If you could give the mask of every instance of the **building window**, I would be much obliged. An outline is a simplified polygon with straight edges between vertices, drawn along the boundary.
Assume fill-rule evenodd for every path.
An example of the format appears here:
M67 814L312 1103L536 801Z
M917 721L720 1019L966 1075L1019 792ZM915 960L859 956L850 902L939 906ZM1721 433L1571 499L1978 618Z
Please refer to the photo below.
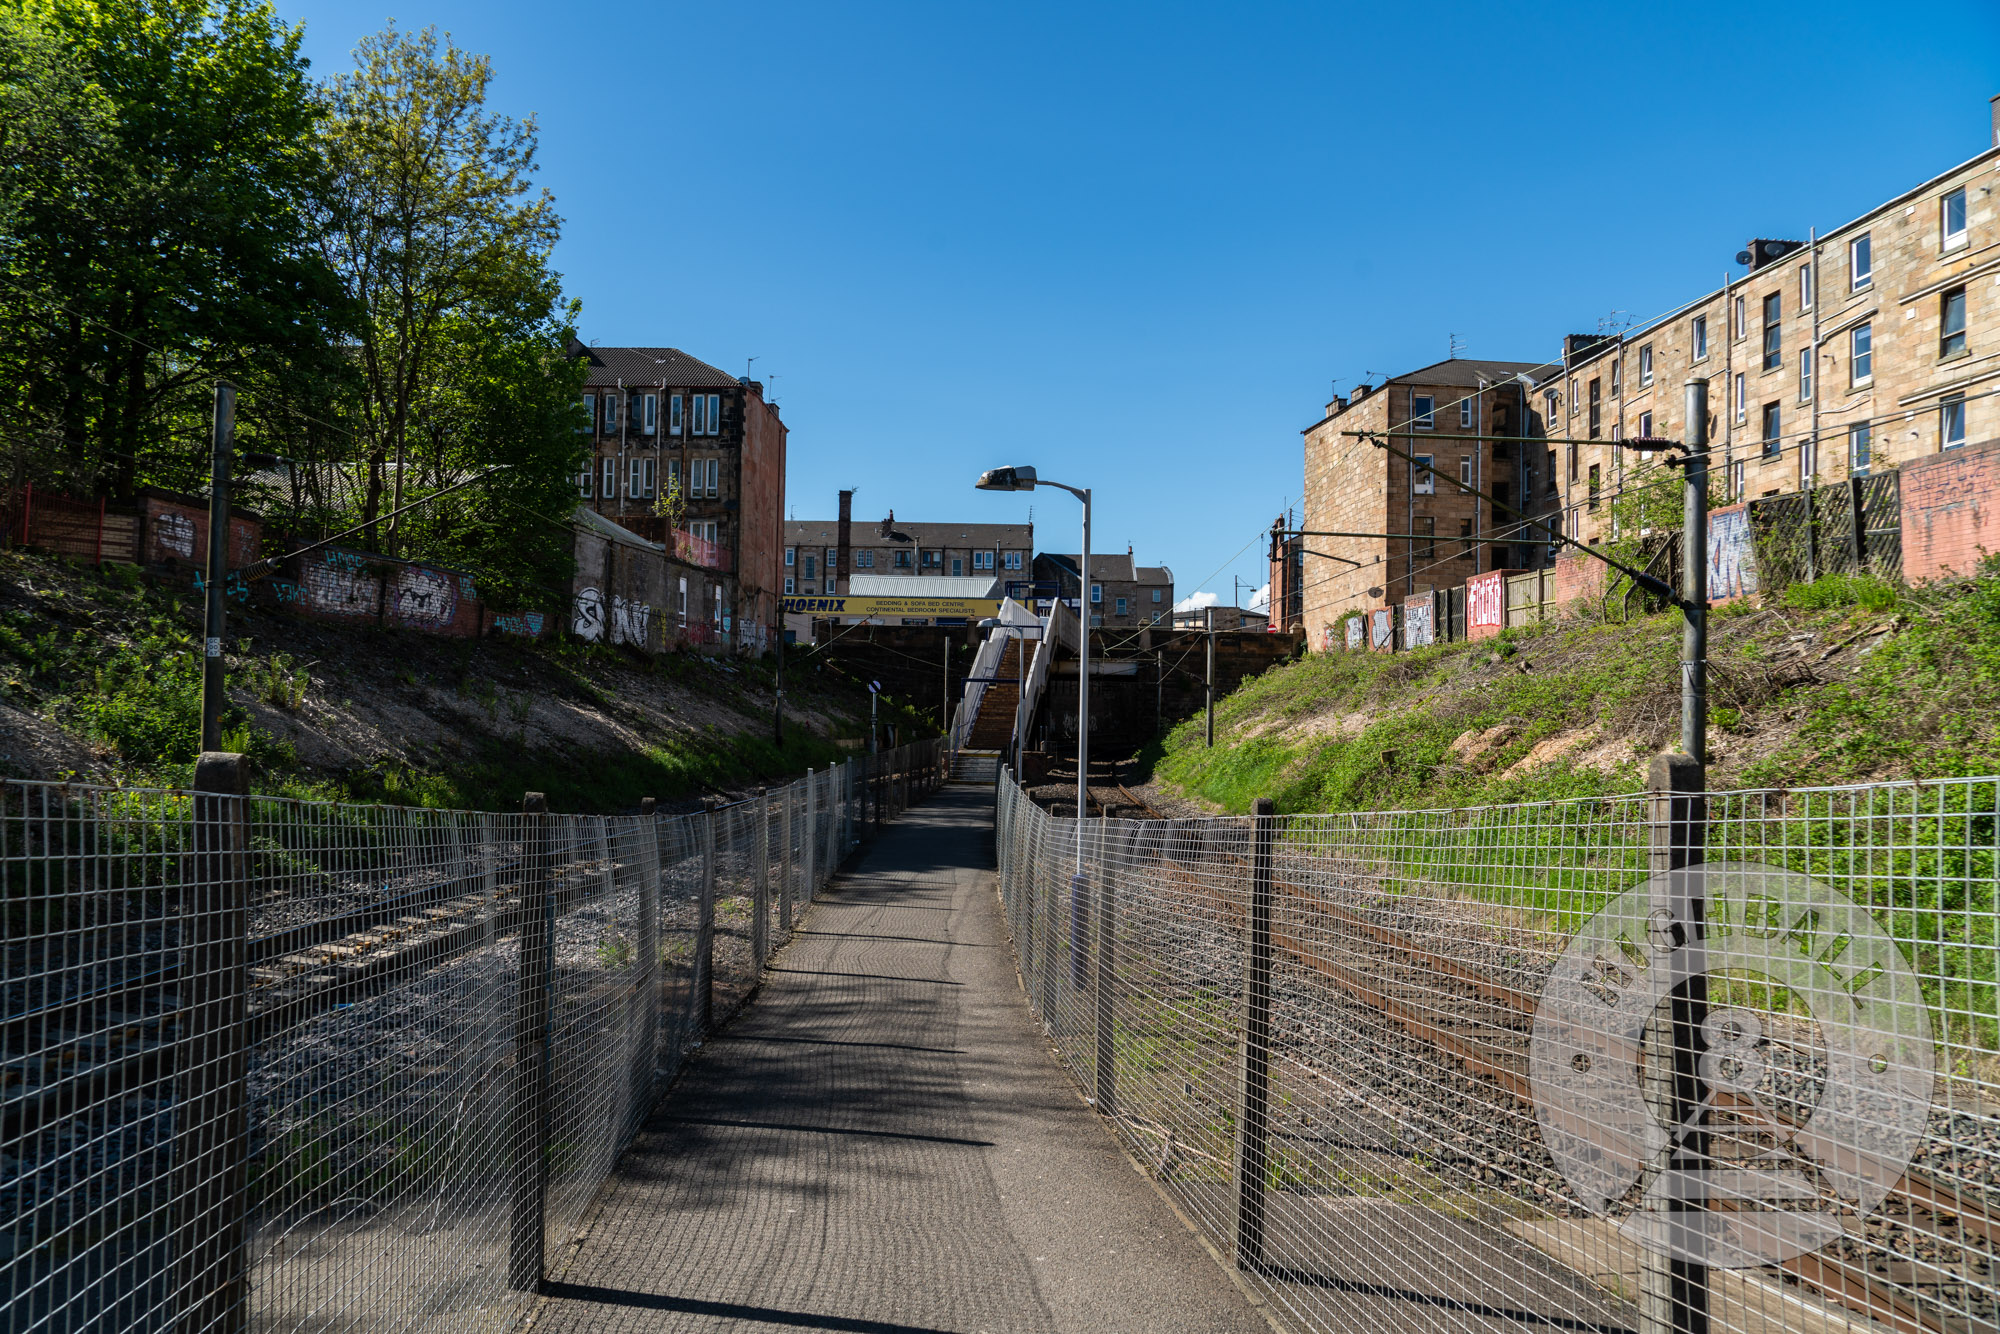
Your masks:
M1611 365L1610 393L1613 398L1621 397L1622 390L1622 352L1620 357L1614 360Z
M1941 249L1950 250L1965 246L1967 239L1966 190L1962 187L1942 197L1940 203Z
M1812 266L1809 262L1800 266L1798 270L1799 288L1799 309L1803 312L1813 309L1813 287Z
M1162 602L1162 590L1158 588L1151 589L1151 601L1156 605Z
M1429 430L1434 428L1434 397L1430 395L1411 395L1411 428L1416 429Z
M1966 401L1963 395L1956 395L1940 401L1940 448L1947 450L1963 446L1966 442Z
M658 398L657 394L647 393L643 399L643 433L647 435L653 435L657 433L657 412Z
M1602 405L1601 400L1601 380L1594 378L1589 381L1588 395L1587 431L1590 438L1598 438L1601 433Z
M950 562L951 566L951 573L952 577L963 577L964 571L964 557L953 557Z
M1643 439L1653 436L1653 414L1650 410L1640 414L1638 424L1638 437Z
M1469 487L1473 482L1473 475L1474 461L1471 456L1460 456L1459 468L1460 482Z
M691 395L689 433L696 436L707 434L706 415L707 397L702 395Z
M1579 474L1579 445L1572 441L1567 445L1567 478L1572 484L1577 481Z
M806 582L801 585L801 590L804 594L809 595L815 594L818 590L816 582Z
M1698 361L1707 359L1708 353L1708 323L1706 315L1694 317L1691 327L1693 346L1693 360Z
M1798 449L1799 486L1802 491L1811 486L1816 470L1816 442L1810 438L1801 442Z
M582 405L585 417L585 424L578 428L580 433L589 433L594 431L596 422L596 396L592 394L583 394L582 399Z
M796 591L794 578L787 576L784 581L784 591L786 595L793 595Z
M991 551L974 551L973 556L973 562L975 570L992 570L995 566L995 553Z
M1415 555L1418 560L1433 560L1437 557L1434 538L1436 521L1434 516L1417 516L1415 520L1414 534L1420 539L1415 545Z
M593 497L595 467L587 462L581 469L578 476L578 490L580 497L588 499Z
M618 399L616 395L611 393L602 394L603 425L603 432L608 433L614 432L617 428L618 422Z
M1124 597L1119 597L1115 599L1115 614L1121 617L1127 615L1128 609L1128 600Z
M900 569L907 569L911 567L911 553L906 549L898 549L895 553L894 567Z
M784 563L787 568L791 568L795 567L796 561L796 548L792 547L785 548L785 558Z
M1733 307L1733 320L1734 324L1733 337L1740 340L1747 335L1747 324L1746 299L1740 295L1734 298Z
M1491 510L1494 523L1506 523L1513 517L1510 502L1510 484L1504 481L1495 481L1491 486L1491 492L1494 502Z
M1577 410L1578 397L1577 378L1571 377L1569 381L1569 414L1574 416Z
M1589 466L1587 482L1588 486L1588 508L1595 511L1599 506L1601 486L1601 465L1594 463Z
M1415 462L1413 466L1413 494L1436 494L1436 480L1433 468L1433 456L1426 454L1413 455Z
M1092 583L1090 587L1090 600L1093 605L1100 605L1103 600L1102 585L1097 583Z
M672 436L681 436L683 432L683 409L684 395L675 394L669 397L668 408L668 433Z
M1545 426L1552 428L1557 419L1560 395L1554 392L1546 392L1545 397Z
M1869 473L1871 461L1872 429L1869 424L1863 423L1850 426L1849 434L1850 473L1855 476L1865 476Z
M1858 290L1870 285L1872 281L1872 242L1869 234L1864 234L1849 243L1850 275L1850 290Z
M868 549L862 549L854 552L854 563L857 568L870 569L874 567L875 551Z
M1812 355L1811 349L1803 349L1799 352L1798 373L1799 383L1798 394L1801 402L1811 400L1813 390L1812 381L1813 372Z
M1764 405L1762 412L1762 457L1767 460L1779 457L1782 452L1780 404L1774 402Z
M1850 332L1850 384L1856 386L1867 384L1872 380L1872 329L1870 323L1861 323Z
M707 395L708 432L711 436L720 434L720 395Z
M1774 292L1764 297L1762 306L1763 328L1762 369L1767 371L1778 369L1782 364L1781 296Z
M1653 383L1654 375L1654 365L1653 350L1650 344L1640 347L1639 358L1641 381L1642 387L1648 387Z
M1460 519L1459 524L1459 536L1461 540L1461 548L1457 555L1461 559L1469 557L1473 554L1472 529L1472 519Z
M1728 464L1729 484L1729 493L1732 499L1742 500L1746 494L1745 463L1740 460Z
M801 557L800 576L806 579L816 578L817 573L816 558L809 553Z
M1470 396L1461 400L1459 404L1461 429L1470 430L1475 424L1474 402Z
M1941 294L1940 357L1952 357L1966 352L1966 288L1961 286Z
M607 457L602 460L600 492L603 498L608 500L616 497L617 476L615 459Z
M1734 382L1734 413L1736 422L1742 423L1746 420L1747 406L1747 394L1746 377L1744 373L1737 373Z
M1023 553L1016 551L1007 551L1003 557L1003 565L1006 570L1020 571L1023 567Z

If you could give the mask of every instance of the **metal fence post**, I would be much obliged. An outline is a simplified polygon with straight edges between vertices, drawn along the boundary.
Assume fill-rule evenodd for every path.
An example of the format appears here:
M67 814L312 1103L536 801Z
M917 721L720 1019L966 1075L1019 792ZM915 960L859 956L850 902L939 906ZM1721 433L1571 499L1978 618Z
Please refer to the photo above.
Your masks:
M1109 822L1100 822L1102 830L1098 857L1095 976L1095 1095L1098 1112L1107 1116L1116 1115L1115 1024L1116 968L1116 906L1113 846Z
M1651 916L1674 934L1668 985L1670 1023L1650 1023L1646 1034L1645 1094L1657 1120L1666 1127L1683 1127L1697 1117L1705 1099L1700 1075L1701 1029L1707 1015L1705 905L1698 877L1678 874L1705 861L1705 780L1703 764L1683 753L1654 755L1649 770L1649 863L1655 882ZM1684 1216L1707 1207L1699 1188L1708 1164L1708 1132L1699 1124L1678 1141L1671 1135L1658 1166L1663 1175L1647 1199L1653 1244L1640 1249L1640 1326L1642 1334L1707 1334L1709 1327L1709 1267L1685 1258L1685 1238L1700 1237ZM1681 1183L1697 1189L1674 1189L1669 1183Z
M638 830L641 877L638 918L642 1042L638 1059L643 1064L635 1073L642 1111L651 1105L658 1062L657 1058L661 1012L659 914L663 885L661 859L659 854L656 798L649 797L641 799Z
M1865 479L1859 475L1849 479L1851 525L1850 530L1854 567L1857 572L1866 572L1870 566L1865 511Z
M713 1015L713 951L717 870L716 863L715 798L704 797L700 836L702 864L696 947L696 980L695 1017L697 1033L705 1036L711 1027Z
M1272 931L1272 848L1274 828L1274 802L1267 797L1255 801L1249 914L1246 937L1243 1067L1235 1170L1237 1199L1236 1262L1239 1268L1256 1268L1262 1264L1265 1224L1265 1192L1268 1169Z
M511 1142L513 1184L510 1239L509 1288L518 1291L538 1291L545 1273L545 1225L549 1128L549 1033L554 899L550 863L550 831L544 793L528 792L523 799L521 883L519 905L519 951L514 1032L513 1115Z
M754 967L760 974L769 953L768 920L771 908L771 891L769 857L769 794L767 788L759 788L754 819L758 850L753 862L754 879L752 944ZM779 897L784 916L783 927L789 929L789 903L782 892Z
M184 888L176 1052L174 1182L177 1210L175 1287L179 1297L178 1328L185 1334L232 1334L247 1326L247 1194L244 1181L247 1149L247 946L249 881L248 765L240 753L202 752L195 774L192 875Z
M781 845L783 852L782 883L784 896L789 900L795 891L798 866L796 828L794 813L796 802L796 785L786 787L782 795Z
M804 815L804 830L801 841L805 862L801 898L801 902L810 902L816 894L819 856L817 840L817 805L815 776L809 768L803 785ZM789 933L791 910L788 902L786 929Z

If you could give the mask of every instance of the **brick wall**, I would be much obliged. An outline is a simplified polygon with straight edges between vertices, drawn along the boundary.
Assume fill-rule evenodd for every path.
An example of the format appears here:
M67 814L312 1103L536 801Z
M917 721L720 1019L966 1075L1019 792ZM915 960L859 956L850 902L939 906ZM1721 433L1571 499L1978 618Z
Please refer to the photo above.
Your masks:
M149 491L140 497L142 532L140 564L152 565L164 564L205 569L208 550L208 511L206 502ZM247 566L261 557L262 522L257 516L231 513L229 563L232 569Z
M374 554L336 547L325 547L295 559L285 576L260 582L259 597L305 618L339 624L396 628L455 638L478 638L486 631L486 613L472 575L438 566L391 560Z
M1901 469L1901 535L1904 577L1912 581L1974 572L1984 552L2000 551L2000 439L1907 464Z
M1468 640L1477 640L1498 635L1505 625L1506 578L1521 571L1509 570L1494 570L1466 580L1466 636Z
M1554 601L1557 609L1568 609L1572 604L1581 600L1597 600L1603 596L1609 568L1601 561L1583 553L1571 552L1558 558L1554 566Z

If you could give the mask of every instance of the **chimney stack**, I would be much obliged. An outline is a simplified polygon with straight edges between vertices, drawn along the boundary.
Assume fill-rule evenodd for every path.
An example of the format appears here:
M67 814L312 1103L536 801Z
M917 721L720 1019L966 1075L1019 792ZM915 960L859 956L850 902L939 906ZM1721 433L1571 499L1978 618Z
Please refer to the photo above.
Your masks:
M834 573L838 581L838 588L829 587L829 594L848 591L848 572L850 568L850 544L853 489L838 491L837 556Z
M1990 104L1992 120L1992 146L2000 148L2000 94L1990 99Z

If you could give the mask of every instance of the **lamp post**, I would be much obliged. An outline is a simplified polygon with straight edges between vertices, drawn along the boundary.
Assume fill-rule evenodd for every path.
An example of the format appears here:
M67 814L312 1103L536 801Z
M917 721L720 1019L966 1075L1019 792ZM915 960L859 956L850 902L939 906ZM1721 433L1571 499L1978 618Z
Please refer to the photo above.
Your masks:
M1080 629L1078 711L1078 770L1076 784L1076 815L1077 821L1076 874L1081 877L1083 869L1084 822L1087 811L1087 788L1090 657L1089 590L1090 576L1091 490L1040 478L1032 466L994 468L982 474L975 485L977 489L996 491L1028 491L1042 485L1068 491L1082 503L1082 551L1080 559L1079 608Z

